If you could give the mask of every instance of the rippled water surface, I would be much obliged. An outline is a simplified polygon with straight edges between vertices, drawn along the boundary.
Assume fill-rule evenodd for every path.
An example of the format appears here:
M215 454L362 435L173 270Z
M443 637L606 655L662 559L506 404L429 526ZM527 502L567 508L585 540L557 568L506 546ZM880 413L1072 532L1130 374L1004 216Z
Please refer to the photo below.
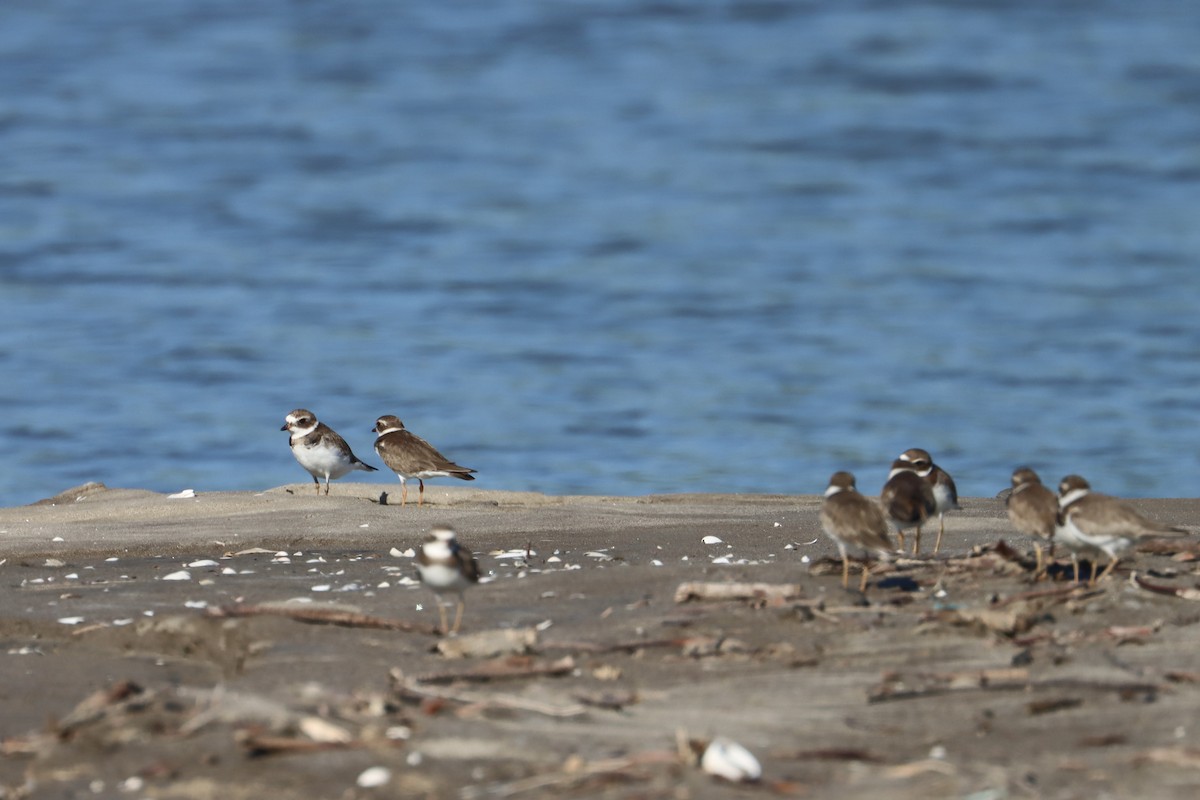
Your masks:
M1051 479L1079 471L1101 490L1143 497L1199 494L1200 264L1200 8L1173 0L1138 2L644 2L411 3L209 2L148 3L12 0L0 8L0 395L0 505L29 502L87 480L160 490L259 489L308 478L292 460L279 425L293 406L311 407L371 463L374 417L393 412L455 460L479 470L479 488L614 494L703 491L819 493L833 469L851 468L875 492L893 455L910 446L928 447L969 495L994 495L1015 465L1030 463Z

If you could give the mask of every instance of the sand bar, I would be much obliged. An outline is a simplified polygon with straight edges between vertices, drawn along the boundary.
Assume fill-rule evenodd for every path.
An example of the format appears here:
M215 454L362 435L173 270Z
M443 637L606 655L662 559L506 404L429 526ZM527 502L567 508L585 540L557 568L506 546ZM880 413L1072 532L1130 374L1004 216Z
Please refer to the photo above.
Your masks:
M426 508L379 504L393 484L343 483L319 498L308 484L180 498L125 488L78 490L39 505L0 509L0 663L5 677L0 782L14 796L265 797L636 797L783 796L824 797L1195 796L1200 786L1200 617L1191 540L1140 554L1099 589L1073 588L1064 580L1034 582L1020 559L1032 544L1014 535L996 498L968 498L948 523L946 553L877 572L865 597L841 589L833 547L818 534L817 496L553 497L429 485ZM438 652L432 596L413 582L409 551L432 524L451 524L476 554L489 581L470 592L463 635ZM744 745L763 765L763 781L752 788L721 783L681 757L680 739L697 747L719 735ZM1200 500L1147 500L1135 504L1144 514L1187 527L1200 520ZM681 585L787 587L755 598L675 600ZM1133 569L1149 585L1178 594L1149 591L1130 582Z

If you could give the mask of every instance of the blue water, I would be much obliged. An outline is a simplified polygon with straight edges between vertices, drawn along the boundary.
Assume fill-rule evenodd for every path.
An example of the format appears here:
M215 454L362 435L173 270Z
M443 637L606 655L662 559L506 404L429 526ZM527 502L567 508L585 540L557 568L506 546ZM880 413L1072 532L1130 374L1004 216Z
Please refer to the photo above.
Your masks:
M0 505L26 503L88 480L159 490L259 489L308 479L289 455L281 418L296 405L312 408L371 463L374 418L394 412L453 459L479 470L478 488L609 494L706 491L819 493L833 469L850 469L874 492L898 451L925 446L970 495L994 495L1017 464L1031 463L1050 480L1080 471L1100 490L1133 496L1200 495L1200 263L1200 7L1180 2L772 2L768 0L394 3L245 2L97 3L90 0L7 0L0 9L0 308Z

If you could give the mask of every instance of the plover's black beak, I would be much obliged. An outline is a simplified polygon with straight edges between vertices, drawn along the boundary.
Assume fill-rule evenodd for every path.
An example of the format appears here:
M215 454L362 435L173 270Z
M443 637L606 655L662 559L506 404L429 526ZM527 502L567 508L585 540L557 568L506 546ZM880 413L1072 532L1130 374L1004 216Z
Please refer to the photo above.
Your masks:
M289 428L288 424L285 423L280 429L282 431L287 431Z

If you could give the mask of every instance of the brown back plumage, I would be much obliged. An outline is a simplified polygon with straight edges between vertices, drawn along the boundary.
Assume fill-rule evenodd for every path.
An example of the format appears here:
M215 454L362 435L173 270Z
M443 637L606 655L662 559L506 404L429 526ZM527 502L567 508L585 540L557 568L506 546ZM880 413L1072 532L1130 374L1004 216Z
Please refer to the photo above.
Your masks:
M1058 509L1058 499L1054 492L1044 486L1036 472L1029 467L1021 467L1014 471L1012 477L1013 490L1006 500L1007 514L1014 527L1023 534L1042 538L1048 540L1053 537Z
M449 460L425 440L404 428L403 422L394 416L388 415L378 419L374 431L381 433L375 442L375 448L381 459L396 473L408 477L420 477L428 473L443 473L464 480L474 480L472 475L476 470L459 465Z
M881 495L881 502L888 517L900 528L921 525L935 512L936 504L931 486L928 481L917 474L904 462L898 460L893 463L892 472L884 486Z

